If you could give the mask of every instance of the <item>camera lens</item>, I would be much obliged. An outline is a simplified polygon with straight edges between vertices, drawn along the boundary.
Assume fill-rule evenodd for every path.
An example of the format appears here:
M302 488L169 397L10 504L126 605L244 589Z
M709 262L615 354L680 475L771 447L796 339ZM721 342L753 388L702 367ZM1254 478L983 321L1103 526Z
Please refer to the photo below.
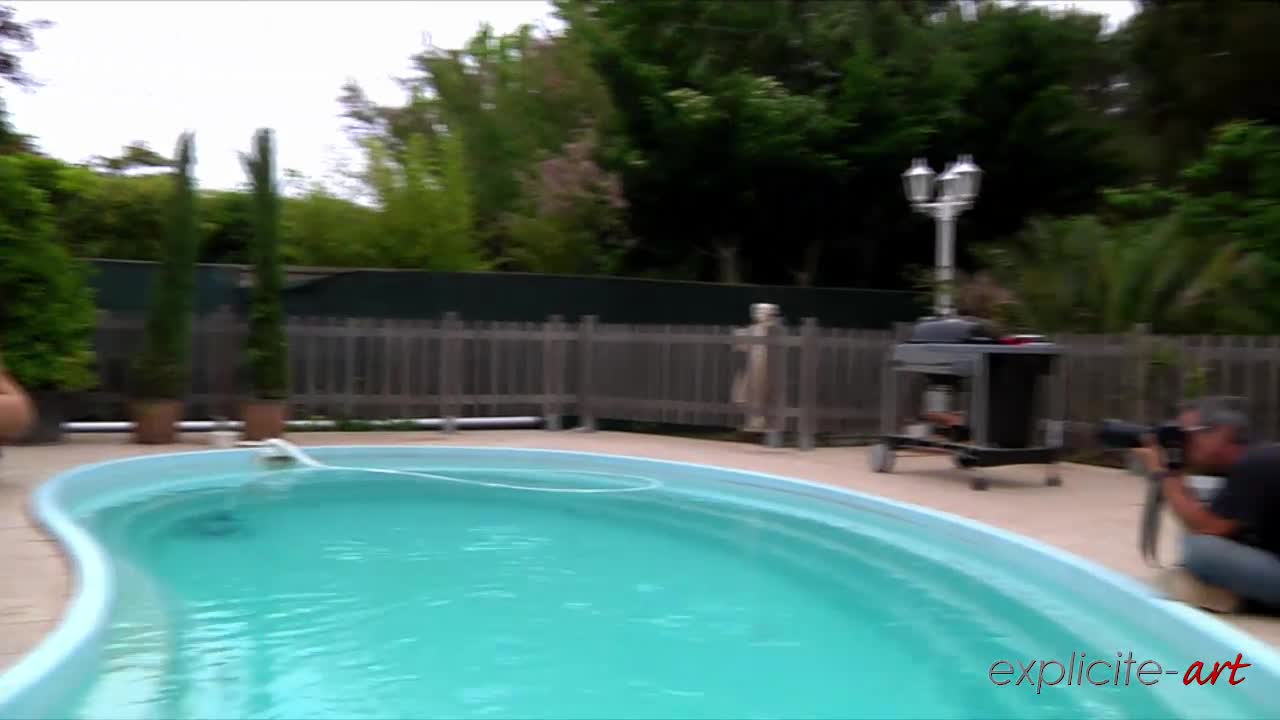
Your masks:
M1117 449L1139 448L1143 435L1152 431L1148 427L1122 420L1108 419L1100 424L1097 436L1100 443L1105 447Z

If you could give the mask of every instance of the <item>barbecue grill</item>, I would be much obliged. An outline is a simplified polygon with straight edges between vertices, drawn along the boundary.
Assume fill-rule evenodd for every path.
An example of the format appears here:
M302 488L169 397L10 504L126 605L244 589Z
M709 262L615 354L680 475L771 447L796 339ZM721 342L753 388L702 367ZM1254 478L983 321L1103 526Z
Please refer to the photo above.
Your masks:
M1038 335L1002 335L981 321L969 317L926 318L915 325L907 341L895 345L887 355L884 370L880 440L871 453L872 470L891 473L899 450L950 454L961 469L1031 464L1046 464L1045 484L1053 487L1062 484L1057 466L1063 447L1065 399L1060 369L1061 347ZM937 422L938 412L905 428L901 425L898 383L903 375L923 376L931 389L945 388L952 397L968 396L967 411L954 422ZM988 481L974 475L969 483L974 490L987 490Z

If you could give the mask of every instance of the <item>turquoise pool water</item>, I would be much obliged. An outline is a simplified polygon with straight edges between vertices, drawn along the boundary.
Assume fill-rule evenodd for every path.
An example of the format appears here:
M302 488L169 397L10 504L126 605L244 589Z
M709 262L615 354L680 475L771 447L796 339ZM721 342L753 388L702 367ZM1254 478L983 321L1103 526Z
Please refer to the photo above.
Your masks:
M116 596L95 671L64 696L49 717L122 720L126 718L1180 718L1275 717L1278 707L1240 689L1269 681L1261 668L1245 668L1246 686L1182 687L1181 674L1126 686L992 684L991 666L1004 659L1016 670L1033 660L1114 659L1118 651L1181 671L1199 656L1184 627L1139 628L1132 607L1091 603L1071 581L1030 574L933 525L777 490L737 488L644 465L621 475L565 469L520 470L430 466L421 470L490 486L368 471L306 469L226 476L210 486L152 492L87 513L82 522L110 556ZM540 492L520 488L633 492Z

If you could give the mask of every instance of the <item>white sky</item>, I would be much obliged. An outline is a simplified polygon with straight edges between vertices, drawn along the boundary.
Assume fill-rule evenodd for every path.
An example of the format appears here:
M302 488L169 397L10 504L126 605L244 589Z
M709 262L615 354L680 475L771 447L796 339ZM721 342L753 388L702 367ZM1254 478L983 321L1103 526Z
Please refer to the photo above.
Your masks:
M247 149L257 127L275 128L279 165L317 178L326 175L334 158L351 152L343 133L337 98L346 79L356 79L374 99L387 104L403 98L392 77L408 73L410 56L423 49L426 33L437 46L460 47L485 20L504 33L523 23L550 22L550 4L542 0L387 2L230 1L208 2L76 2L62 0L14 2L20 20L49 19L56 25L37 34L37 51L24 55L24 70L45 84L30 93L7 87L1 90L17 130L36 136L43 151L72 162L118 153L125 144L140 140L169 155L181 131L195 130L199 182L205 188L232 188L245 181L238 153ZM1046 4L1077 7L1107 14L1115 24L1134 12L1130 0L1058 0Z

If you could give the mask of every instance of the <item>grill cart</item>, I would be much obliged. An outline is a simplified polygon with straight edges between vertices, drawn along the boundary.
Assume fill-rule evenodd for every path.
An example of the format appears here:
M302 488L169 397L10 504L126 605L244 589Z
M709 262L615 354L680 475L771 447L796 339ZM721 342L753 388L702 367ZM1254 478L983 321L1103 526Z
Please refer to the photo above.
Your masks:
M909 340L894 346L885 359L881 435L870 456L874 472L892 472L895 456L901 450L952 455L957 466L963 469L1028 464L1047 464L1046 485L1055 486L1062 484L1056 466L1063 447L1065 399L1059 370L1061 346L1030 335L994 337L980 321L956 317L927 319L917 323ZM927 408L920 421L904 428L900 423L899 380L903 375L923 376L932 393L944 392L959 407L967 405L967 412L954 412L947 408ZM976 490L987 490L988 481L974 476L970 486Z

